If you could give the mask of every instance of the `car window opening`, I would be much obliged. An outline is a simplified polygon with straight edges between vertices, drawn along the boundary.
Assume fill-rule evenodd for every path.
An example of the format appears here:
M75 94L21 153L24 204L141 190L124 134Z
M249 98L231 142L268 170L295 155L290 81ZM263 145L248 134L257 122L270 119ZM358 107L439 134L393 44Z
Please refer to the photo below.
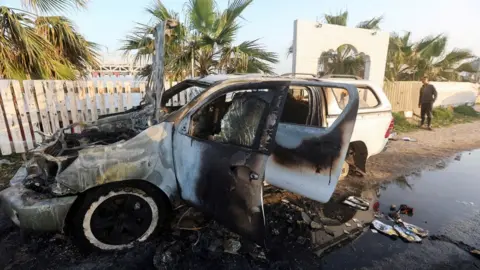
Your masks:
M263 89L258 90L243 90L225 94L219 97L207 104L193 115L190 131L191 136L202 139L214 141L222 143L248 147L253 147L261 121L267 109L272 95L270 91Z
M304 125L308 124L308 118L310 111L310 98L309 91L304 87L293 87L289 89L283 112L279 122L283 123L292 124Z

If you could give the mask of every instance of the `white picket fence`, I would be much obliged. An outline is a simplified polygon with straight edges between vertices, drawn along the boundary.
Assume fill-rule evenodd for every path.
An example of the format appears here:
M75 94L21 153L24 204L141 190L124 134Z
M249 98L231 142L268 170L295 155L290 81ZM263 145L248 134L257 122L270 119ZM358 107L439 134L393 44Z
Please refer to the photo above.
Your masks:
M138 105L144 94L146 86L146 82L134 82L138 87L135 92L132 92L133 81L104 82L100 81L54 81L28 80L21 82L13 80L0 80L0 147L1 155L8 155L14 153L23 153L34 147L34 142L41 142L41 136L35 130L50 134L61 128L65 127L74 122L91 121L98 119L99 115L124 111ZM80 132L82 127L78 126L69 132Z

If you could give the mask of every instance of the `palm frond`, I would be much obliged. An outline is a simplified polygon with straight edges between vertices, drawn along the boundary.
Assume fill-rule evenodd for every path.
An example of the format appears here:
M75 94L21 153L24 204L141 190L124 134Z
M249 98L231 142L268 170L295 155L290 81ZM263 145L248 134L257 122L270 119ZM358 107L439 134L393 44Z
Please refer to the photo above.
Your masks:
M194 29L203 34L209 34L217 18L214 0L190 0L187 5L188 9L188 14L190 22L194 28Z
M85 8L89 0L22 0L22 4L26 7L31 8L37 11L43 12L56 11L65 11L71 9Z
M355 27L365 29L380 30L380 24L383 20L384 19L383 16L378 16L380 17L375 17L369 20L363 21L356 25L358 26Z
M446 67L451 68L455 66L457 66L466 61L475 58L475 57L470 50L460 49L455 49L448 53L447 53L443 59L434 64L434 66L439 67Z
M0 76L4 78L21 79L27 78L34 79L72 79L79 75L84 74L90 66L94 67L97 63L97 45L87 41L81 35L77 33L71 22L67 19L63 17L38 17L30 13L18 12L12 9L5 7L0 7L0 30L3 34L0 39Z
M339 13L335 15L329 14L325 14L324 17L325 22L329 24L344 26L347 26L348 16L348 11L340 11Z

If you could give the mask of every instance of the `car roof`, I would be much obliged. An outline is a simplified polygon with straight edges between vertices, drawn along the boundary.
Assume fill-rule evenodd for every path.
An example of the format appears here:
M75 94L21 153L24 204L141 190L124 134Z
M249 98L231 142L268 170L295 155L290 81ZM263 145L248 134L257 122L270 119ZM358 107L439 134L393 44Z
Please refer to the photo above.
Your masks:
M188 79L189 80L200 82L200 83L213 84L218 82L227 80L232 79L246 79L250 78L267 77L273 77L265 74L259 74L253 73L255 74L219 74L209 75L202 77L196 77Z
M222 81L233 79L245 79L252 78L252 79L261 77L268 78L273 79L271 78L298 80L312 80L330 82L339 83L343 83L357 85L375 85L371 81L367 80L359 80L339 78L325 78L311 77L313 78L307 77L295 77L279 76L257 73L251 74L219 74L209 75L202 77L196 77L188 79L189 80L211 85Z
M343 83L352 84L357 86L360 85L376 85L376 84L369 80L363 80L365 79L359 80L351 79L333 78L320 78L321 81L339 83Z

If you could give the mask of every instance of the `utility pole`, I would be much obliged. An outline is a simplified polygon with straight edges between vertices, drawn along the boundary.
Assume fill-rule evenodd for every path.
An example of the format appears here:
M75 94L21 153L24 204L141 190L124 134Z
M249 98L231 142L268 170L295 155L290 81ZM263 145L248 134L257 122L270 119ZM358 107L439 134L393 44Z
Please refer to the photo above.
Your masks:
M169 20L160 22L155 28L155 52L152 65L152 75L151 83L149 88L150 94L154 100L155 107L154 114L155 120L158 121L161 115L160 106L162 98L162 95L165 89L164 80L164 70L165 66L164 59L164 51L165 35L166 29L170 29L175 28L178 24L178 22L172 20Z

